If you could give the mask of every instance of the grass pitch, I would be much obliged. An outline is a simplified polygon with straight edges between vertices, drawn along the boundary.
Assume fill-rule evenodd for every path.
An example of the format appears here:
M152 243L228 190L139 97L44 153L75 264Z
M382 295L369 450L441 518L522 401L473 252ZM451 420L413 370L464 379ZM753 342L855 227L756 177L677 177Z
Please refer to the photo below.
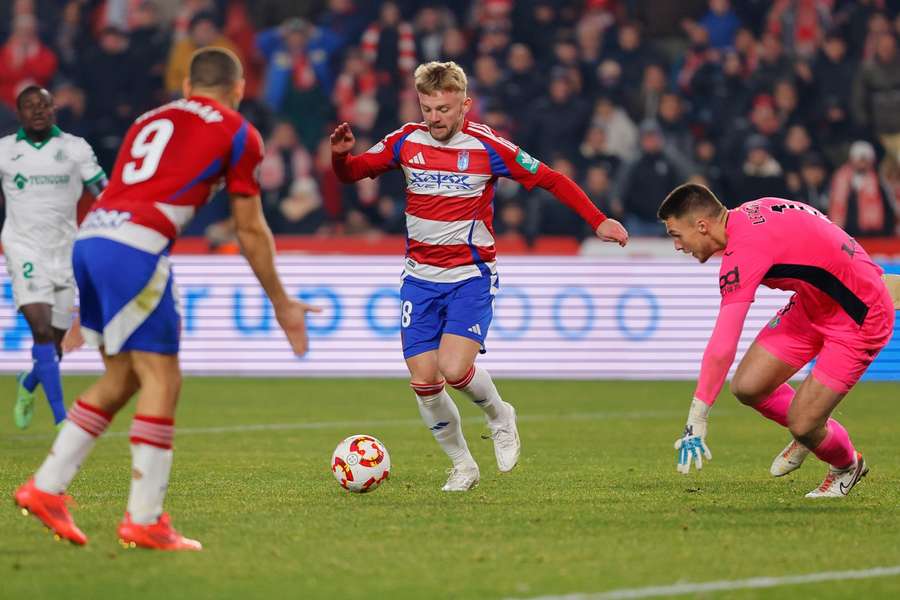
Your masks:
M448 462L419 419L414 399L405 382L397 380L268 380L188 378L177 417L175 464L166 506L179 530L204 542L203 553L165 554L119 548L114 533L127 499L131 463L126 433L133 409L126 408L96 448L70 490L78 504L73 515L90 540L84 549L54 542L35 519L20 516L10 501L0 515L0 598L48 598L517 598L766 576L794 575L900 565L900 385L868 383L857 388L837 412L871 465L871 474L843 501L806 501L802 495L820 483L826 469L812 456L799 472L778 480L767 475L771 459L789 440L786 432L724 394L711 416L709 442L715 459L700 473L676 474L672 444L684 426L692 383L502 381L500 392L518 407L523 448L521 463L511 474L498 474L480 411L457 396L469 445L482 469L482 484L469 494L440 493ZM339 488L328 465L334 445L352 433L374 434L387 445L393 464L390 480L371 495L352 495ZM53 436L48 409L40 396L35 422L26 433L13 429L10 409L0 421L0 487L7 496L41 463ZM900 598L900 576L707 594L719 598ZM74 398L92 378L66 378L66 398ZM12 399L15 383L9 376L0 380Z

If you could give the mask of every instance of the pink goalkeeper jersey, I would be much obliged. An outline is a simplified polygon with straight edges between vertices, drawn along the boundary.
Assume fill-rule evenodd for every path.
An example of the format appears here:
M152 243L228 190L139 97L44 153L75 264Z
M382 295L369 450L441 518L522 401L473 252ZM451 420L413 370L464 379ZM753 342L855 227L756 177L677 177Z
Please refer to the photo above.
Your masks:
M739 302L753 302L757 287L761 284L770 288L794 291L817 327L827 334L858 330L865 321L870 306L880 301L885 290L881 278L883 271L854 239L817 210L803 203L776 198L761 198L729 211L726 228L728 240L722 258L719 282L723 305Z

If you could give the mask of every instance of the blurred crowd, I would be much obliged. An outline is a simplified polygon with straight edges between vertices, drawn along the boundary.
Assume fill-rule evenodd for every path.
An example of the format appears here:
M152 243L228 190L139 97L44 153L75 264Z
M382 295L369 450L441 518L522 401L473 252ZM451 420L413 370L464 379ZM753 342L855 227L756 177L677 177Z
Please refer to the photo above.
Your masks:
M400 172L344 187L331 172L328 134L336 122L351 122L361 152L402 123L421 120L411 75L417 63L453 59L467 70L474 104L470 118L486 123L547 164L578 181L600 209L624 222L633 235L663 235L654 213L669 189L688 179L706 183L731 207L760 196L781 196L810 203L856 236L896 236L900 185L900 11L896 2L880 0L459 0L448 2L405 0L7 0L0 7L0 131L16 128L14 99L19 89L36 82L55 94L60 128L89 139L105 169L110 170L125 130L137 114L179 94L190 55L198 46L213 45L233 49L246 65L247 95L240 111L263 132L267 146L261 173L265 211L276 234L321 234L403 233L403 180ZM530 241L541 235L589 236L579 218L540 189L529 192L507 180L497 188L495 225L499 233L518 233ZM230 236L226 204L220 199L198 217L190 232L223 241Z

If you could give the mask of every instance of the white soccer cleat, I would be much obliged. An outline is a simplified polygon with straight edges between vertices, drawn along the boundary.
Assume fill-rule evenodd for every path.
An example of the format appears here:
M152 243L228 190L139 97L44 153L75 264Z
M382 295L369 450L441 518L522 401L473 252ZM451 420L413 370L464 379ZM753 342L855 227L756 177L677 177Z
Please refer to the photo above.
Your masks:
M810 453L810 450L796 440L792 440L778 456L776 456L770 468L771 475L775 477L780 477L788 474L799 468Z
M852 466L846 469L839 470L831 467L822 484L814 490L805 495L806 498L841 498L847 496L855 485L867 474L869 470L864 459L861 454L857 452L856 461Z
M480 473L477 464L473 463L469 466L453 467L449 472L448 480L442 488L442 491L449 492L462 492L467 491L477 486L480 480Z
M517 428L517 417L515 409L511 404L504 402L507 417L496 424L488 423L491 432L490 436L493 440L496 460L500 472L510 472L516 465L520 456L521 444Z

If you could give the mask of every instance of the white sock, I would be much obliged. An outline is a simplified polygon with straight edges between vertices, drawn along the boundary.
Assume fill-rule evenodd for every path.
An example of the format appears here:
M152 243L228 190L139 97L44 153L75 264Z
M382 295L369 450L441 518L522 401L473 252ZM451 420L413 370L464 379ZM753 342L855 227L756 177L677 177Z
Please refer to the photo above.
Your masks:
M438 386L431 386L431 394L427 395L420 394L429 386L421 386L413 384L421 417L434 436L436 440L451 460L454 467L474 465L475 462L468 448L462 432L460 415L454 402L441 384L439 391L435 391Z
M34 476L35 486L40 490L48 493L59 494L65 491L78 471L83 462L95 445L96 437L70 420L65 420L57 436L47 457Z
M494 422L507 415L503 409L504 404L489 373L485 369L473 366L469 373L461 381L450 384L455 388L463 392L478 406L483 410L489 422Z
M127 509L133 523L148 524L155 523L163 512L163 503L166 493L173 460L173 451L148 444L131 444L131 451L133 460L131 485Z

